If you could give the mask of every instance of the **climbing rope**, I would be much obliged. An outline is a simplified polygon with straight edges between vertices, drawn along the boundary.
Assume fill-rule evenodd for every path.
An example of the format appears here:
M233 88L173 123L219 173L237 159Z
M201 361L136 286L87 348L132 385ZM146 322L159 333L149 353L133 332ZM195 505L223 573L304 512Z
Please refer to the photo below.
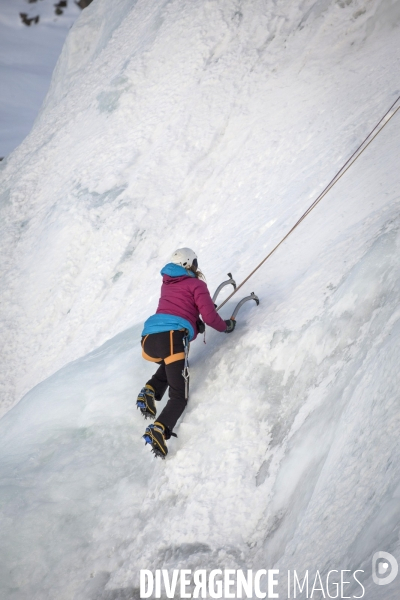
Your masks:
M400 108L400 104L394 111L394 108L400 99L400 95L389 109L367 136L355 151L339 170L328 184L293 226L274 248L269 253L255 268L234 290L217 308L218 311L252 276L267 260L300 224L325 196L347 171L361 155L377 136L397 112Z

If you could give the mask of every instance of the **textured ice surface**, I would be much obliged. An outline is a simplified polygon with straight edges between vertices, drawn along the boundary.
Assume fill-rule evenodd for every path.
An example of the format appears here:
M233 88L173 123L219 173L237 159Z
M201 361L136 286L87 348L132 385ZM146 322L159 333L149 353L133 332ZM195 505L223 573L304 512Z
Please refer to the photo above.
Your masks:
M371 580L371 556L381 549L399 557L399 237L399 117L395 118L309 217L242 290L259 294L261 306L244 305L234 334L227 336L208 330L206 346L199 339L191 348L191 398L165 462L154 461L140 438L144 425L134 406L136 395L153 370L141 359L139 344L142 321L155 310L159 291L159 272L172 250L184 244L195 248L212 291L230 270L240 282L290 228L400 92L395 77L399 64L398 2L313 2L155 1L94 1L72 28L57 65L51 88L33 131L0 168L2 341L1 498L1 595L8 599L107 600L138 597L139 569L275 568L304 570L363 569L367 599L398 597L399 583L376 587ZM221 311L226 319L236 303L233 299Z

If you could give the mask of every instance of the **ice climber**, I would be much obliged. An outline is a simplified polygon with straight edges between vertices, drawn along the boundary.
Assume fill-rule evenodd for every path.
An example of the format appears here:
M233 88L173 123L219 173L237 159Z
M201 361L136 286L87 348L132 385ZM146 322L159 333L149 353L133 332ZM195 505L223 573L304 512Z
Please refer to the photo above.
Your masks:
M155 401L160 401L169 386L169 400L155 422L147 427L143 437L156 455L165 458L168 452L166 441L174 434L173 430L187 403L187 354L190 342L196 338L197 334L204 331L204 323L221 332L229 333L233 331L236 323L233 319L223 320L217 312L201 272L198 268L197 255L190 248L180 248L173 253L169 263L160 271L163 277L161 295L156 313L146 320L142 334L142 354L145 359L161 365L138 395L137 406L145 418L155 418L157 413Z

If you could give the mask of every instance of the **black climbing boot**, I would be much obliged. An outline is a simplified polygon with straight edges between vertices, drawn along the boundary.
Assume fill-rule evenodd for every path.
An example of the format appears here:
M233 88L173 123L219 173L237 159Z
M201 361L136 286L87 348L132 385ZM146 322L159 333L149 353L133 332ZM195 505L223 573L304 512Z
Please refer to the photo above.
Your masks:
M155 391L150 385L146 384L145 386L138 395L136 405L140 410L145 419L149 418L151 419L155 418L156 414L155 399Z
M165 443L165 439L170 437L168 434L169 432L163 424L156 421L155 423L148 426L143 437L146 443L151 445L152 451L156 457L160 457L164 459L168 453L168 449Z

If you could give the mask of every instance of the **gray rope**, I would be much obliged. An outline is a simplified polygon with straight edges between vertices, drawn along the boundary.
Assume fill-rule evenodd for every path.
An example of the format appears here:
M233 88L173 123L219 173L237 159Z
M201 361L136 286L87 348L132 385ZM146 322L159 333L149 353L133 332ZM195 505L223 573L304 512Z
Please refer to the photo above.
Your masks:
M307 209L290 230L260 263L255 268L236 288L217 308L218 311L228 300L234 296L237 292L268 259L300 224L325 196L347 171L361 155L388 123L400 108L400 106L393 110L400 99L400 95L389 109L350 157L339 170L324 189Z

